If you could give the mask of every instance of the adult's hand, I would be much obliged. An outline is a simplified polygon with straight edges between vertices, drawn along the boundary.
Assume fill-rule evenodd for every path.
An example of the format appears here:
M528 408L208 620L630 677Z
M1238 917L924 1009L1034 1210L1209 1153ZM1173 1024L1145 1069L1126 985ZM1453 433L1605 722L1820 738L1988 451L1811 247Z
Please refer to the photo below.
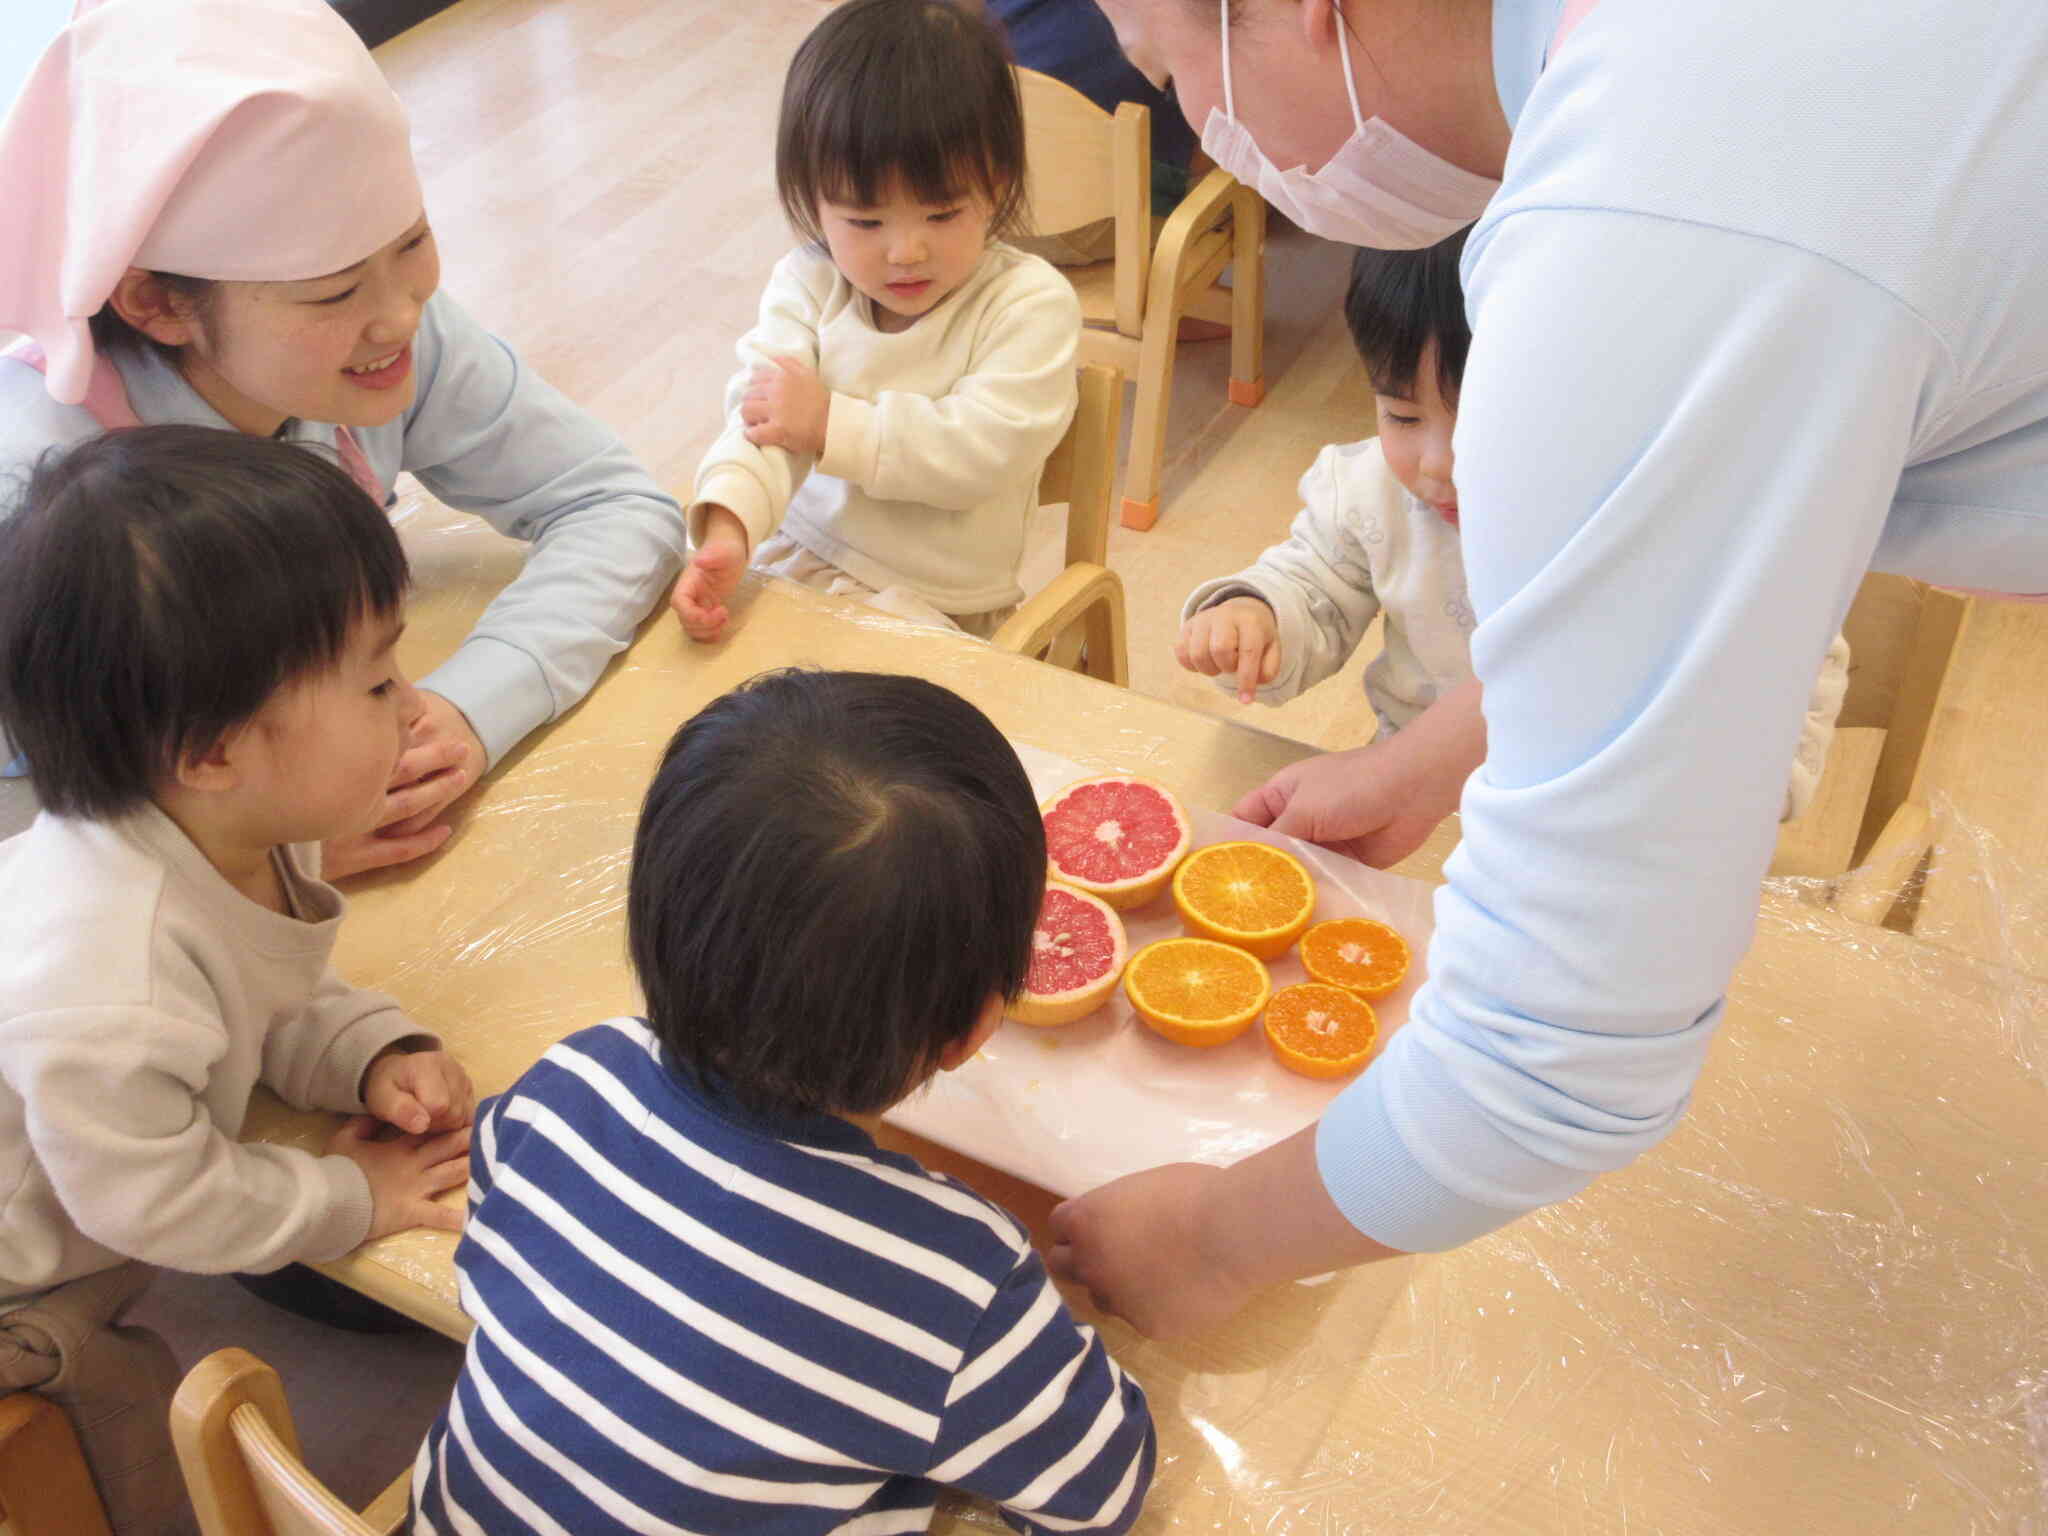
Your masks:
M1229 1168L1178 1162L1126 1176L1056 1207L1050 1216L1054 1243L1047 1262L1054 1276L1086 1287L1098 1308L1124 1319L1147 1337L1172 1338L1197 1333L1229 1319L1266 1286L1394 1256L1398 1254L1353 1228L1326 1193L1316 1163L1314 1126Z
M1485 758L1485 723L1480 710L1481 690L1476 680L1442 697L1391 739L1361 748L1325 754L1286 767L1240 801L1232 812L1240 819L1325 846L1376 867L1390 866L1412 853L1458 805L1465 779Z
M452 833L452 825L441 818L451 803L475 784L485 770L486 754L483 745L459 709L439 694L421 690L422 711L413 723L410 743L396 765L376 827L369 832L331 840L323 846L322 877L331 880L416 859L438 849Z

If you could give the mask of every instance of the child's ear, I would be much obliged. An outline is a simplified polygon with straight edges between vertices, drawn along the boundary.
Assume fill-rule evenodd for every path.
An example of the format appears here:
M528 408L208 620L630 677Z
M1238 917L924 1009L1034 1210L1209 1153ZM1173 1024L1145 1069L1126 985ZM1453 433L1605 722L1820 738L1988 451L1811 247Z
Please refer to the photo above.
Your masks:
M225 734L206 748L188 751L180 755L176 763L173 776L180 787L201 792L219 792L234 789L242 782L239 752L243 731L239 728Z
M130 327L165 345L182 346L194 340L198 329L196 320L180 310L171 291L164 282L146 269L130 266L107 299L115 311Z
M1003 1020L1006 1001L1001 993L990 993L970 1032L942 1049L939 1058L939 1069L945 1071L953 1071L973 1058L999 1028Z

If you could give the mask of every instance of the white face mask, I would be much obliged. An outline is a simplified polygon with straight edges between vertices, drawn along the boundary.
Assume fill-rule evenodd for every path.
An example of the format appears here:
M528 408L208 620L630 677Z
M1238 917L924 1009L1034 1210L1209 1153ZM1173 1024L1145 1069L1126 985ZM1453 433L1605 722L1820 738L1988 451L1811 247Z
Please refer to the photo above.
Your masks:
M1479 217L1500 182L1466 171L1429 152L1378 117L1364 121L1357 101L1341 9L1333 1L1342 68L1355 132L1316 173L1298 166L1281 171L1267 159L1244 124L1235 119L1227 0L1222 0L1222 80L1225 105L1212 109L1202 131L1201 146L1217 164L1260 193L1276 210L1307 230L1330 239L1378 249L1414 249L1436 244Z

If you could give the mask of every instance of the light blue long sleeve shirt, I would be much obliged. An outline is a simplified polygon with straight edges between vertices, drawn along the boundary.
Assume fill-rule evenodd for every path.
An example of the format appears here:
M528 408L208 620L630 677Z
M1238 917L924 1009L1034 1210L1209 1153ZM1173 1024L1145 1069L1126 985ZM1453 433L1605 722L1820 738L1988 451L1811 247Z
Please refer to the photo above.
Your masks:
M1318 1165L1334 1200L1360 1230L1400 1250L1446 1249L1574 1192L1657 1143L1681 1117L1722 1010L1722 992L1750 941L1789 758L1816 667L1868 568L1994 591L2048 592L2048 7L2035 0L1604 0L1539 74L1557 0L1496 0L1496 74L1515 133L1502 188L1467 244L1464 275L1474 337L1454 441L1489 755L1463 792L1463 843L1447 864L1428 970L1406 1028L1321 1122Z
M354 432L378 478L387 488L406 470L446 504L483 517L499 532L532 545L525 570L489 604L461 648L418 682L460 708L495 764L516 742L581 699L674 579L688 546L682 513L611 431L563 396L442 292L427 303L414 344L417 385L414 403L391 423ZM38 371L0 358L0 497L11 497L19 478L44 449L89 438L101 429L85 409L51 401ZM116 355L132 409L142 422L229 426L174 369L151 351ZM336 429L330 424L293 420L286 436L332 449Z

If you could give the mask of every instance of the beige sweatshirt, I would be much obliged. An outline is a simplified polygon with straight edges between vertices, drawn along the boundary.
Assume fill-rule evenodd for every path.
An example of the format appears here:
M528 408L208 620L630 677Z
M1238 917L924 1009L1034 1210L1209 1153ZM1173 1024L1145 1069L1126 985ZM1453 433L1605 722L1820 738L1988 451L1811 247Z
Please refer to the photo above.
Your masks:
M235 891L169 818L153 807L109 823L41 814L22 835L0 844L0 907L8 937L0 958L0 1301L19 1299L130 1258L192 1272L266 1271L295 1260L330 1260L358 1245L367 1234L372 1206L366 1178L350 1159L237 1141L252 1089L260 1080L296 1107L362 1111L361 1078L382 1048L421 1034L389 997L349 987L327 965L344 906L340 893L317 878L317 845L280 850L275 856L296 916L276 914Z
M700 465L689 523L693 540L701 540L707 507L721 504L741 519L755 548L777 528L876 591L905 586L947 615L983 613L1019 602L1018 567L1044 461L1066 430L1078 402L1073 362L1082 324L1078 302L1067 279L1042 259L996 243L967 281L902 333L876 330L869 301L848 283L822 250L802 247L779 261L763 295L756 324L736 346L741 366L725 391L726 427ZM747 443L738 405L754 370L782 356L815 366L831 398L825 447L818 459Z

